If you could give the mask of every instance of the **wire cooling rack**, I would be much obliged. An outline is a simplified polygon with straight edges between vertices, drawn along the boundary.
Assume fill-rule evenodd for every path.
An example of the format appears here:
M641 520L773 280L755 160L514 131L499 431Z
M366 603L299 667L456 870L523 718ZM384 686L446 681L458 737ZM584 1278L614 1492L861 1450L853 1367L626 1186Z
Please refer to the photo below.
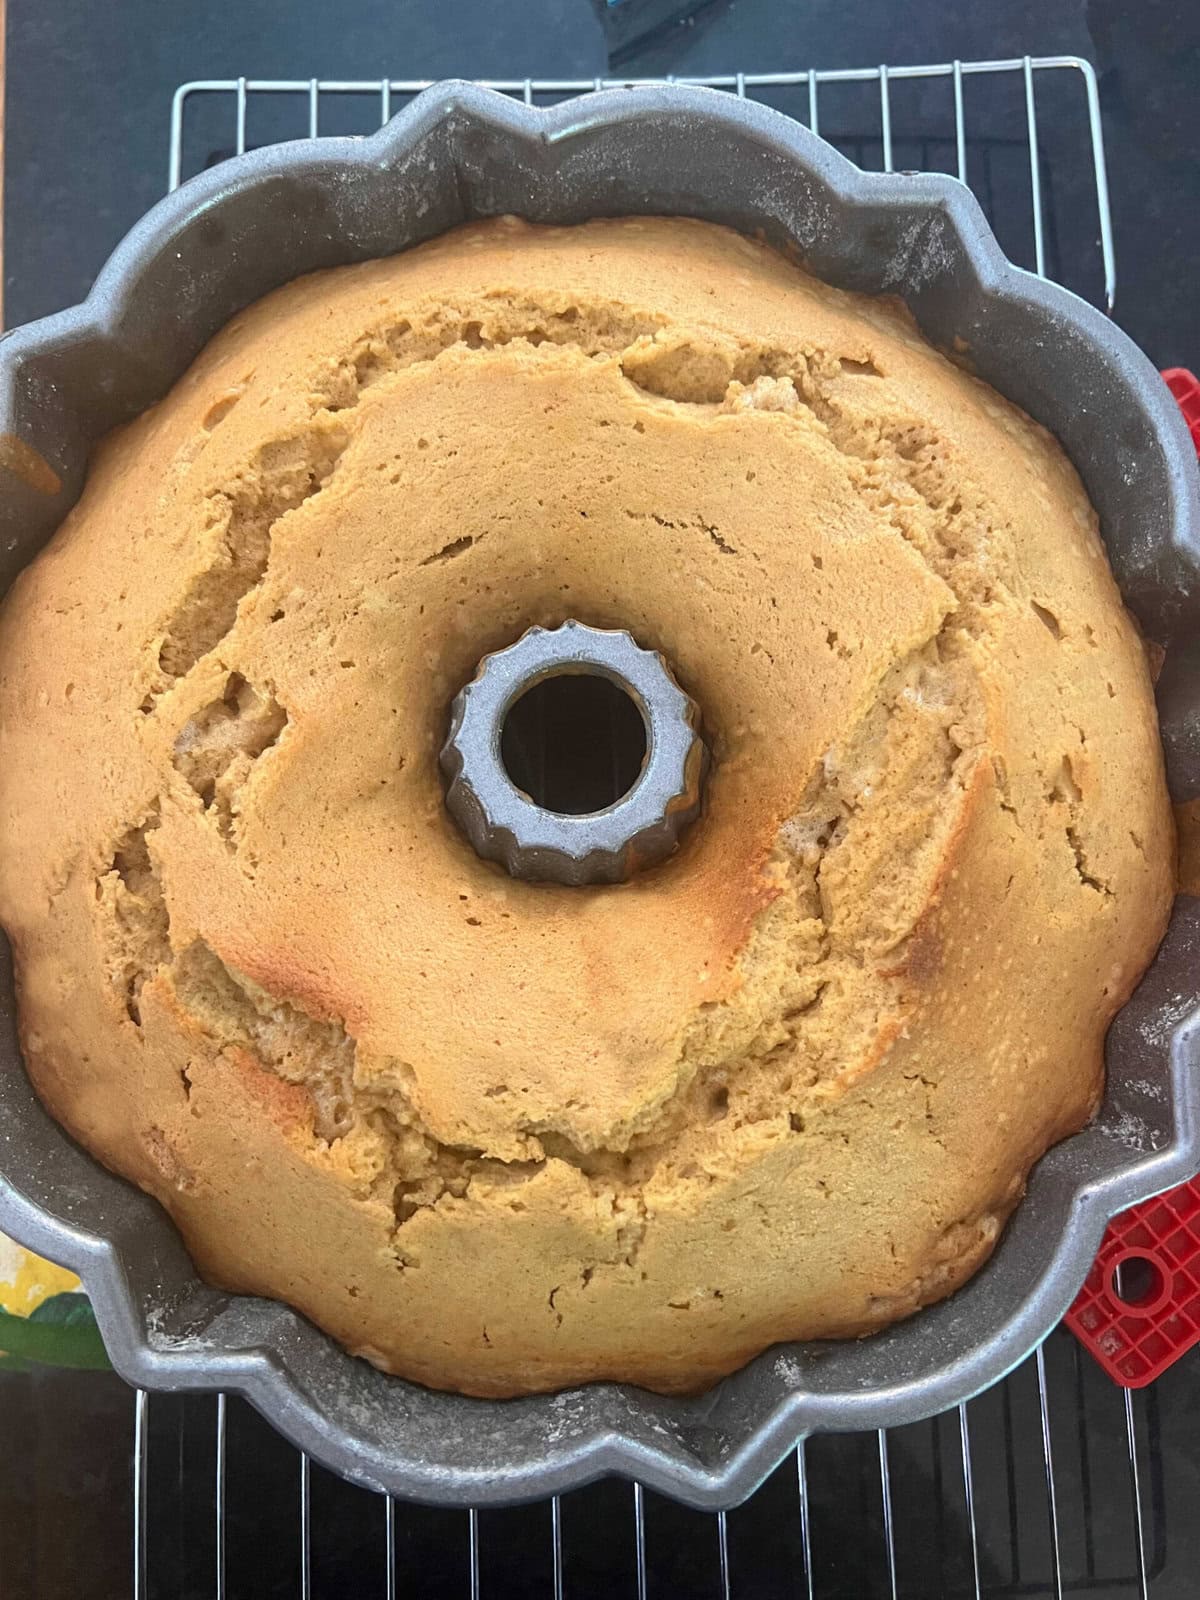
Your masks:
M777 106L836 144L862 166L885 171L945 170L974 188L1011 258L1086 294L1112 312L1116 290L1116 270L1098 87L1092 63L1076 56L1026 57L1001 60L765 73L742 72L701 77L668 76L666 81L716 88ZM431 80L273 80L242 78L185 82L175 93L171 113L168 185L171 190L202 165L262 143L334 132L364 132L387 121ZM1059 168L1070 183L1088 179L1094 192L1095 236L1083 243L1096 262L1056 261L1048 224L1048 189ZM478 80L485 86L537 105L606 88L629 88L663 79L589 78ZM1024 167L1023 223L997 202L998 168ZM1039 95L1058 99L1065 88L1069 100L1055 106L1052 141L1044 136Z
M1091 1594L1147 1598L1166 1561L1163 1464L1157 1391L1118 1391L1061 1330L994 1391L926 1423L888 1432L809 1440L741 1509L713 1516L689 1511L636 1486L610 1482L514 1511L431 1512L341 1484L277 1437L238 1398L133 1394L132 1559L134 1600L196 1594L384 1597L500 1594L606 1596L801 1596L806 1600ZM677 80L755 97L795 115L867 168L946 171L972 186L1011 257L1113 309L1116 272L1097 84L1090 62L1067 56L848 70L729 74ZM170 123L169 186L234 153L286 138L370 131L428 84L417 80L242 79L190 81L175 92ZM649 79L501 80L486 85L534 104ZM1070 197L1075 215L1086 189L1095 228L1059 233L1056 195Z
M1002 1384L967 1405L918 1425L879 1433L812 1438L791 1456L744 1506L719 1516L690 1511L635 1485L611 1481L536 1505L505 1511L433 1511L378 1496L335 1479L287 1445L239 1399L134 1395L134 1600L198 1595L383 1600L502 1596L710 1600L900 1600L1088 1596L1150 1598L1166 1565L1164 1458L1157 1391L1118 1390L1062 1330Z

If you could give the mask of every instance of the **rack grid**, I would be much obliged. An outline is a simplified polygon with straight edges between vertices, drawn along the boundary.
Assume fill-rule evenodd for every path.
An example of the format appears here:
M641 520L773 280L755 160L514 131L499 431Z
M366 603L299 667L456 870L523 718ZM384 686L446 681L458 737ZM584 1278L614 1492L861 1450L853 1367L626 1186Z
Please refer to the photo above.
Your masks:
M629 89L664 82L712 88L767 101L777 91L803 91L803 103L791 106L814 133L828 132L832 96L855 84L877 86L876 126L853 141L861 165L864 145L877 143L880 168L887 174L896 170L897 137L893 85L943 80L952 92L952 174L965 184L970 180L967 82L982 78L1008 78L1020 84L1024 112L1018 116L1015 137L1023 142L1028 170L1033 270L1046 276L1047 259L1042 142L1039 133L1036 81L1053 75L1079 78L1083 88L1083 106L1094 183L1103 304L1111 314L1116 295L1116 269L1098 84L1092 63L1078 56L1028 57L850 69L829 69L653 78L533 79L477 79L480 85L520 99L531 105L605 89ZM188 119L201 99L219 99L229 115L233 146L225 153L238 155L246 150L251 102L280 96L304 104L307 124L296 127L295 136L320 137L323 107L333 96L349 96L375 105L380 126L433 81L424 79L335 80L318 78L289 80L239 78L190 81L177 88L171 108L168 186L173 191L187 173Z
M1100 1377L1066 1333L1058 1332L992 1393L914 1428L805 1443L744 1508L691 1521L711 1526L709 1592L729 1600L739 1594L738 1527L766 1496L795 1556L777 1591L819 1600L836 1595L900 1597L912 1587L911 1463L929 1456L934 1497L928 1507L942 1561L937 1593L949 1596L1127 1594L1146 1600L1166 1558L1156 1390L1118 1391ZM1045 276L1053 197L1039 125L1037 85L1053 74L1082 82L1081 115L1095 203L1096 236L1087 243L1098 269L1096 298L1111 313L1116 294L1116 268L1097 80L1091 64L1080 57L1027 57L1005 60L768 73L745 72L666 79L769 100L778 90L800 95L799 118L837 144L864 164L892 173L910 146L897 119L894 86L907 81L947 81L952 95L945 133L921 134L920 154L948 146L950 175L971 183L986 205L987 164L973 165L974 146L1003 148L1027 165L1030 232L1027 265ZM259 102L300 103L304 125L275 135L321 137L326 106L337 96L372 105L381 125L429 83L425 80L238 79L185 82L175 93L170 116L169 187L175 189L194 169L250 148L251 119ZM133 1594L141 1600L153 1595L153 1411L174 1407L180 1420L208 1416L212 1594L226 1600L238 1583L230 1556L238 1510L226 1492L244 1403L234 1397L153 1397L140 1390L133 1393ZM821 1562L821 1471L836 1477L855 1450L864 1538L875 1545L850 1589ZM323 1524L314 1511L314 1468L307 1457L280 1443L295 1471L296 1569L301 1600L317 1596ZM374 1589L389 1600L418 1590L398 1555L407 1527L421 1511L378 1496ZM634 1483L625 1490L633 1547L628 1591L643 1600L672 1591L655 1585L655 1521L667 1504ZM540 1562L547 1579L527 1592L585 1593L569 1581L571 1504L597 1492L586 1489L546 1505ZM1014 126L977 138L968 119L970 80L1003 77L1020 87ZM633 88L662 78L526 79L480 81L531 105L606 88ZM479 1511L460 1513L458 1557L470 1600L488 1592L488 1544ZM877 90L873 125L848 131L836 115L836 96L853 84ZM1102 1452L1107 1477L1101 1494L1088 1418L1108 1415ZM947 1523L962 1523L958 1566L946 1556ZM196 130L214 105L226 132Z
M875 1434L809 1438L746 1505L718 1515L686 1511L637 1485L609 1485L602 1505L589 1488L519 1511L440 1512L437 1582L423 1569L412 1538L428 1511L337 1482L277 1437L264 1460L265 1427L238 1398L134 1394L133 1542L134 1600L177 1594L178 1549L155 1559L181 1509L208 1522L201 1537L191 1536L187 1591L224 1600L252 1593L263 1534L237 1486L249 1471L290 1481L293 1510L285 1577L269 1590L310 1600L342 1594L334 1574L346 1570L329 1556L342 1506L355 1528L354 1593L366 1600L464 1593L473 1600L498 1592L590 1600L615 1586L589 1587L578 1547L590 1524L606 1523L604 1539L621 1547L621 1591L640 1600L676 1595L800 1597L808 1600L900 1600L902 1596L967 1600L1086 1594L1149 1600L1166 1565L1165 1504L1157 1391L1120 1391L1061 1330L992 1392L926 1423ZM512 1588L514 1547L529 1584ZM691 1546L682 1569L678 1547Z

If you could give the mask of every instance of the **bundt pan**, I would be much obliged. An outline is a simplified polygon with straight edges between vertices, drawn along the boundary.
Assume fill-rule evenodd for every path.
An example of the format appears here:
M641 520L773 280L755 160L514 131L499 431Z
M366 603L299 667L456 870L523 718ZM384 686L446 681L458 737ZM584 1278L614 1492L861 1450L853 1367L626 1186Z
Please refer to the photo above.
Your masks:
M79 493L91 445L161 396L215 331L247 303L301 272L397 251L470 218L510 212L553 223L635 212L700 216L764 235L836 285L903 296L934 343L966 352L978 373L1060 436L1095 501L1117 577L1147 633L1168 646L1163 726L1176 801L1200 797L1200 659L1184 645L1200 618L1200 484L1188 434L1160 377L1123 334L1090 306L1006 262L967 189L948 177L863 174L790 119L713 91L665 87L600 93L541 112L462 84L431 88L376 136L264 148L208 171L159 204L119 247L84 305L10 334L0 345L0 581L6 583L46 540ZM950 1299L866 1340L774 1348L699 1398L671 1399L611 1384L498 1403L427 1391L354 1360L286 1305L218 1292L201 1282L164 1212L80 1151L39 1106L20 1065L9 971L0 984L0 1227L83 1276L115 1367L132 1383L152 1388L239 1391L312 1457L361 1484L432 1502L486 1504L541 1496L616 1471L703 1508L737 1503L805 1433L903 1424L947 1408L992 1384L1030 1352L1068 1308L1112 1215L1200 1168L1200 899L1181 897L1158 959L1110 1032L1108 1092L1098 1120L1043 1158L991 1262Z

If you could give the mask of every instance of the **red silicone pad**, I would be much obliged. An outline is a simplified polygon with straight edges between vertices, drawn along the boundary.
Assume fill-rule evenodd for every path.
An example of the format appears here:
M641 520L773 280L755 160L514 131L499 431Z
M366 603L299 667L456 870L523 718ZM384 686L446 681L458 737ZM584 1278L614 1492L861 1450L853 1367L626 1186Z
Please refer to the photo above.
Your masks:
M1187 422L1195 446L1200 453L1200 380L1189 370L1182 368L1164 369L1163 376Z
M1130 1389L1148 1385L1200 1339L1200 1178L1120 1214L1111 1224L1083 1288L1064 1321L1117 1383Z

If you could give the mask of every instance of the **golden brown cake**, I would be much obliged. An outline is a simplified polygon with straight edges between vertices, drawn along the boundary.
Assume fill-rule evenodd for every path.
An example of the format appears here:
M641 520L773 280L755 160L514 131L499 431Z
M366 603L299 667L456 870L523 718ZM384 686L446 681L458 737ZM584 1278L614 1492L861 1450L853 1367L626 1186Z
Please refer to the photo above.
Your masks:
M826 288L763 246L696 221L628 220L549 230L509 221L470 226L405 255L302 278L236 317L162 403L103 444L76 510L11 593L0 630L0 908L16 948L25 1057L41 1098L83 1144L162 1201L213 1283L283 1298L379 1366L435 1386L502 1396L601 1377L690 1391L777 1340L862 1334L949 1293L985 1260L1038 1155L1093 1114L1102 1088L1102 1038L1162 935L1172 891L1172 828L1147 668L1078 478L1049 434L924 342L902 309ZM451 699L485 652L568 617L628 631L663 655L702 708L714 758L703 813L672 860L616 888L522 884L477 858L446 812L437 759Z

